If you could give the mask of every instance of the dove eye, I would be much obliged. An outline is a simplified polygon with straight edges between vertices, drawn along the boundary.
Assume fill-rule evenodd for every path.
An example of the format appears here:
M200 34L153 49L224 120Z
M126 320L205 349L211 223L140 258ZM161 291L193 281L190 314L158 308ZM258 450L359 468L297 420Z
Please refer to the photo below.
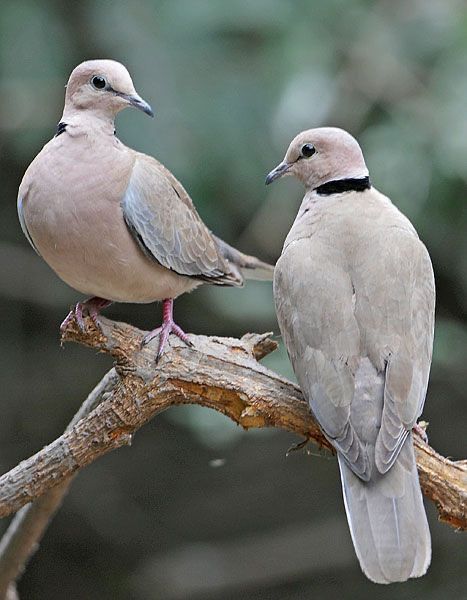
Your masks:
M316 151L315 147L310 143L306 143L308 144L303 145L301 149L301 153L302 157L307 158L311 157Z
M95 76L91 78L91 83L95 89L101 90L105 88L107 84L105 79L103 77L99 76Z

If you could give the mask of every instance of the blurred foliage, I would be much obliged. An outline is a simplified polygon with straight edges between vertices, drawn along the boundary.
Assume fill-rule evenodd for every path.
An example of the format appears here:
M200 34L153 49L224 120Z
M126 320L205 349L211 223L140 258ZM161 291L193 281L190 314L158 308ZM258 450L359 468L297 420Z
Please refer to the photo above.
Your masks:
M17 223L15 197L23 171L52 134L61 114L63 87L72 68L84 59L106 57L122 61L129 69L139 93L155 107L156 120L149 122L139 113L127 111L118 118L118 134L125 143L160 158L187 187L205 221L219 235L244 250L275 261L298 206L303 190L291 179L266 189L263 176L280 160L291 138L301 129L323 125L343 126L360 139L374 184L411 218L433 257L438 293L436 340L431 382L424 417L430 421L429 439L440 452L459 457L465 452L465 414L467 318L467 8L463 0L364 0L290 1L156 0L75 2L3 0L0 9L0 155L4 200L0 206L0 302L3 316L0 349L3 385L0 465L4 471L57 436L109 363L81 348L58 349L58 323L78 295L59 281L28 248ZM362 578L350 547L335 462L299 455L283 459L291 437L279 432L244 433L210 410L182 408L159 418L136 437L134 446L101 460L81 475L19 586L23 598L174 598L263 598L299 599L307 597L368 598L376 589ZM277 330L269 284L253 283L241 291L206 287L176 302L178 321L190 331L238 336L248 330ZM397 587L397 597L431 599L466 596L465 540L431 518L434 549L433 565L427 577ZM159 319L154 306L111 306L107 314L148 328ZM284 350L266 359L271 368L292 376ZM377 588L380 598L394 598L393 588ZM257 579L240 560L242 548ZM329 551L324 567L317 558Z

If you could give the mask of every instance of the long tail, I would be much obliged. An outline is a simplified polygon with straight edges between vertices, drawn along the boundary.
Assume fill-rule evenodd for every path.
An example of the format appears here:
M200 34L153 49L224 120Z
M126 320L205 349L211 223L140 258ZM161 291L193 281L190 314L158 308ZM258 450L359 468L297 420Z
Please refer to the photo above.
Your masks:
M409 434L393 467L384 476L378 473L368 482L364 482L355 475L339 455L339 461L345 506L352 539L361 568L368 578L377 583L388 583L402 581L425 574L431 559L431 541L418 478L411 435Z
M255 257L244 254L231 246L216 236L213 236L217 242L222 253L232 266L240 270L242 276L248 279L269 281L273 280L274 266L264 262Z

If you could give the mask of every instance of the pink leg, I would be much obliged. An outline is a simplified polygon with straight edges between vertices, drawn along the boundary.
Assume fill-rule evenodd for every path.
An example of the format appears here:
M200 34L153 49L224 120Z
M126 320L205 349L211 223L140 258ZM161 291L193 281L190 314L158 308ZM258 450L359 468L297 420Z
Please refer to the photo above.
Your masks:
M143 346L147 344L156 337L159 336L159 346L156 360L158 360L162 354L166 343L169 337L170 333L173 333L189 346L193 346L187 335L173 320L173 299L165 299L163 302L163 321L161 326L151 331L143 338L142 343Z
M415 432L420 436L425 443L428 443L428 437L425 428L420 425L417 422L412 429Z
M78 325L82 332L84 332L86 327L85 326L84 317L86 314L90 316L97 328L101 329L98 318L100 310L110 305L113 302L99 297L91 297L83 302L79 302L72 308L60 327L60 330L63 334L74 317L76 320Z

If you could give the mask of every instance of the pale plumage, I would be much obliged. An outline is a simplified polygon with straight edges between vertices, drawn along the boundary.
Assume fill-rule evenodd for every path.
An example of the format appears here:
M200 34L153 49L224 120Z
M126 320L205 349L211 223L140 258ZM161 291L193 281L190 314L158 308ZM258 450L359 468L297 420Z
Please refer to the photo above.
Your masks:
M219 285L240 286L245 278L272 279L273 268L253 257L244 255L213 235L199 217L188 194L174 176L155 159L126 147L115 135L114 118L118 112L131 105L151 115L152 109L136 92L129 74L122 64L108 60L82 62L72 73L67 86L64 111L56 136L45 146L26 171L18 193L18 212L23 231L35 249L63 280L78 291L94 297L76 306L76 314L81 324L83 309L97 320L98 309L113 301L145 303L163 299L170 311L164 310L164 321L160 341L161 351L168 334L172 331L187 341L186 336L172 323L171 300L205 282Z
M346 510L353 541L362 569L369 578L379 583L401 581L424 574L431 559L431 543L416 470L411 431L423 408L429 375L433 339L435 294L433 273L428 253L407 218L400 213L387 198L371 187L363 157L356 141L344 131L330 127L302 132L291 144L284 160L268 177L270 181L285 173L294 174L305 183L307 191L277 264L274 280L274 294L280 328L299 383L326 435L338 452ZM302 153L305 144L313 147L309 149Z

